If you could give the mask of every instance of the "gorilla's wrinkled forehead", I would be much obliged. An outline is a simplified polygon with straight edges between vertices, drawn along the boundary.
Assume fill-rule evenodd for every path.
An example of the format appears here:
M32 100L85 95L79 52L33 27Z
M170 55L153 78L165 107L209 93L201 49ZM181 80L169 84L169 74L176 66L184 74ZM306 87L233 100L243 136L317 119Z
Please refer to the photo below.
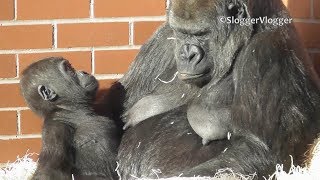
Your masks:
M186 30L191 34L197 33L203 31L208 28L213 24L212 21L216 20L218 15L224 15L224 5L226 4L226 0L170 0L168 11L168 21L171 27L175 29L179 29Z
M206 11L209 9L214 9L214 8L220 0L171 0L170 9L170 11L174 13L175 15L180 17L183 18L196 18L197 15L201 12Z

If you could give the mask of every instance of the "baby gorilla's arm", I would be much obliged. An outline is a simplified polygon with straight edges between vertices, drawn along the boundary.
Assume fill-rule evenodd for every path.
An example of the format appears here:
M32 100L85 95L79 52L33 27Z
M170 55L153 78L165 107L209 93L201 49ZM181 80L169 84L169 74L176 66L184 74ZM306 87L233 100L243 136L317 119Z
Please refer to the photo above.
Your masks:
M43 140L41 152L39 157L38 166L31 180L71 180L71 173L73 165L74 159L73 161L72 146L73 128L65 124L55 121L49 121L44 122L43 130L42 135L42 142Z

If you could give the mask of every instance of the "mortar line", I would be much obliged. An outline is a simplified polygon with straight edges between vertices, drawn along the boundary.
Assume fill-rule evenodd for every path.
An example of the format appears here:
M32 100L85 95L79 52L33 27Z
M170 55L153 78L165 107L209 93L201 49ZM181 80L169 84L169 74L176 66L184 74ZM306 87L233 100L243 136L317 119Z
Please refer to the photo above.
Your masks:
M95 75L96 79L100 80L104 80L111 79L109 80L119 79L123 77L125 75L121 74L97 74Z
M17 135L21 135L21 110L17 110Z
M11 21L9 20L1 21L0 25L3 26L7 26L26 25L47 25L51 24L55 21L59 24L73 24L78 23L76 24L87 23L104 23L121 22L138 21L136 22L143 21L151 21L149 22L158 21L164 21L166 20L165 16L145 16L140 17L122 17L94 18L89 18L69 19L62 19L42 20L23 20Z
M96 70L95 63L95 48L93 47L91 51L91 70L92 70L91 74L94 75L95 73L95 68Z
M18 84L20 80L16 78L12 78L8 79L4 78L0 78L0 85L3 84Z
M6 108L0 108L0 111L16 111L29 110L29 108L27 107L8 107Z
M129 23L129 45L134 45L134 23L135 22L131 21Z
M10 135L6 136L2 135L0 136L0 140L9 140L24 139L32 139L41 138L41 134L27 134L25 135Z
M19 78L20 74L19 76L20 70L20 64L19 60L20 62L19 58L19 54L15 54L16 62L16 77L14 78Z
M56 49L58 48L58 35L57 37L58 31L57 22L54 21L53 24L53 48Z
M14 19L16 22L17 18L17 10L18 12L17 7L18 7L17 0L14 0Z
M94 18L95 14L94 16L94 5L95 1L94 0L90 0L90 9L89 7L90 11L89 12L90 18Z
M64 48L50 49L52 48L46 49L24 49L6 50L0 50L0 54L24 54L41 53L45 53L64 52L68 52L87 51L91 51L92 47L75 47L73 48ZM99 51L102 50L133 50L140 49L141 45L125 45L123 46L107 46L95 47L95 50Z

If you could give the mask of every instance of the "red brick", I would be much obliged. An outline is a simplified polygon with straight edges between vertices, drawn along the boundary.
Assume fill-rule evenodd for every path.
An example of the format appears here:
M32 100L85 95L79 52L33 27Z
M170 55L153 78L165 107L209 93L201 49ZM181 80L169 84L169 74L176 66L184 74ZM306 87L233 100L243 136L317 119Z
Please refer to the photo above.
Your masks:
M134 23L134 44L137 45L141 45L145 43L159 27L164 22L138 22Z
M283 0L284 3L287 7L291 15L292 16L296 18L309 18L311 14L310 11L311 11L311 7L310 0L303 1L301 0Z
M8 161L13 162L17 159L17 156L22 157L28 152L29 153L38 153L40 152L41 144L41 139L37 138L38 139L27 139L7 140L0 140L0 148L1 146L0 153L0 163L7 163ZM33 156L33 159L37 159L37 156Z
M1 116L0 123L0 135L16 135L17 133L17 112L15 111L2 111L4 112L0 112L0 118Z
M90 8L89 0L31 0L33 1L27 0L19 0L18 3L18 17L17 19L27 20L46 19L52 19L75 18L84 18L89 17L89 6Z
M95 17L121 17L128 16L126 17L133 16L158 16L165 15L165 0L115 0L110 3L110 1L102 0L95 0Z
M21 133L24 134L41 134L43 122L43 120L38 116L30 110L24 110L26 111L21 111Z
M52 26L50 25L20 25L18 26L0 26L0 49L26 49L47 48L51 48L52 46Z
M297 29L300 35L300 36L306 47L311 48L320 48L320 36L318 36L318 35L320 31L320 24L302 23L295 23Z
M80 47L107 46L128 45L128 38L129 32L128 23L95 23L91 24L85 23L83 24L64 24L58 25L58 47Z
M15 55L10 54L6 55L7 54L4 54L0 55L0 78L12 78L16 77L17 74L16 69L16 60Z
M29 54L20 54L19 57L20 73L28 66L32 63L44 58L49 57L56 56L60 56L70 61L70 62L75 68L79 70L83 70L89 73L91 73L92 72L91 67L91 52L85 51L82 51L78 52L55 52L49 53Z
M1 0L0 3L0 20L10 20L14 19L14 0Z
M315 18L316 18L320 19L320 0L314 0L314 5L313 6L314 10L314 14Z
M0 104L0 108L15 107L24 107L26 106L24 102L24 100L20 92L20 89L19 84L1 84L0 87L0 100L1 98Z
M98 74L118 74L125 73L128 69L129 66L134 59L138 52L138 50L116 50L112 51L99 51L95 52L95 63L96 69L95 73Z

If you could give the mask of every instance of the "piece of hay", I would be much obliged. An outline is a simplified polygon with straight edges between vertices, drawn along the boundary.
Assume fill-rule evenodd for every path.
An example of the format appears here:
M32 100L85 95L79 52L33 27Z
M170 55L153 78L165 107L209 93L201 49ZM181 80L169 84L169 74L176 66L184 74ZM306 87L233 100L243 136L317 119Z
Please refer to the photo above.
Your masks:
M217 173L213 176L215 177L191 177L193 178L178 177L166 178L166 180L253 180L256 175L255 174L249 175L243 175L238 173L234 173L231 168L224 168L226 169L221 169L217 171ZM134 179L145 180L152 180L150 179L140 178L136 178ZM163 180L165 179L159 178L157 179L159 180ZM158 177L158 174L157 175Z
M285 172L282 165L277 165L275 173L269 177L266 177L266 179L271 180L320 180L320 137L311 149L310 156L313 158L310 158L310 163L308 163L308 167L304 167L304 168L297 166L292 165L289 172ZM32 154L27 154L23 157L18 159L13 163L8 163L6 167L0 169L0 180L29 180L32 175L35 171L37 166L37 162L34 162L31 158ZM165 180L252 180L255 175L249 175L247 176L235 173L231 169L225 168L227 169L222 169L218 171L214 177L198 177L188 178L176 177L168 178ZM156 171L157 174L161 177L161 172ZM138 179L138 178L133 177L133 179ZM146 179L140 179L141 180L148 180Z
M311 150L311 154L309 156L311 157L309 163L309 171L314 174L316 174L319 178L320 180L320 138L318 138L315 142Z
M13 163L8 163L6 167L0 169L0 180L26 180L30 179L30 178L35 171L37 166L37 163L33 161L34 160L30 158L35 154L26 154L25 156L21 158L17 157L17 160Z

